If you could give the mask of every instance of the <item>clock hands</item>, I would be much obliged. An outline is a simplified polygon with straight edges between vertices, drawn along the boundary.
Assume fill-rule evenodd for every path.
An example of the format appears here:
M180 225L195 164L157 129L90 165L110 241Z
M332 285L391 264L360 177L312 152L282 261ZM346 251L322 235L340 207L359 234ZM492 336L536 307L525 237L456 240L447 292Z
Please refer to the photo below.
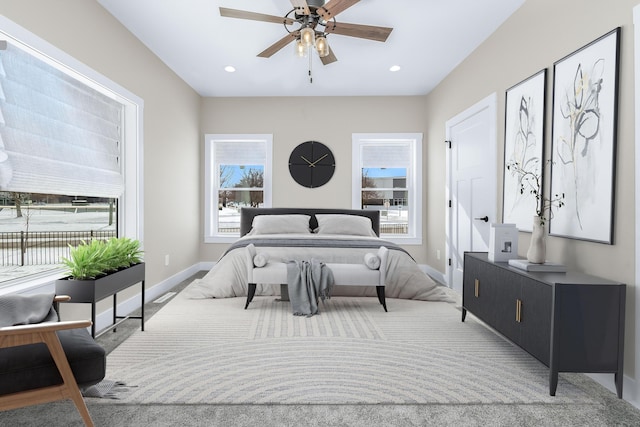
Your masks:
M323 159L329 155L327 154L324 155L309 165L315 167L315 164L322 160Z
M316 163L317 163L329 155L327 154L324 155L315 161L313 162L310 161L303 156L300 156L303 160L309 164L309 167L315 167Z

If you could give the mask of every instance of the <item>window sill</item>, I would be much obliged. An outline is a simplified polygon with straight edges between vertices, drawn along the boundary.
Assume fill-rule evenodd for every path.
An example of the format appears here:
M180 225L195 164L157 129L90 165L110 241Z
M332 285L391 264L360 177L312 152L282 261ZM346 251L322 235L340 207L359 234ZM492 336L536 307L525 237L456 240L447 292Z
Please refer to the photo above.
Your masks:
M7 294L14 294L27 293L31 294L39 292L47 292L53 287L55 280L65 277L64 270L62 269L52 269L52 270L37 274L30 275L24 278L11 280L6 282L0 286L0 295Z
M422 238L412 237L400 237L392 235L384 235L384 234L379 237L382 239L390 241L399 245L422 245Z
M240 238L239 234L238 236L206 236L204 240L204 243L232 243L236 241Z

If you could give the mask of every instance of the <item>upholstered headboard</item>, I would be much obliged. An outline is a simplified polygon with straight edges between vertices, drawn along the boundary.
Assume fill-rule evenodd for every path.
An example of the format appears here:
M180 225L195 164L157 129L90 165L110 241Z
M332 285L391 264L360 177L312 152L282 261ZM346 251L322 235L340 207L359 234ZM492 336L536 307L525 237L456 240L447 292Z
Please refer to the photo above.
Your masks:
M311 230L318 226L315 214L344 214L362 216L370 218L372 223L372 228L378 237L380 233L380 212L376 210L337 209L317 208L319 209L307 208L241 208L240 235L243 236L251 230L254 217L258 215L275 215L298 214L311 215L310 224Z

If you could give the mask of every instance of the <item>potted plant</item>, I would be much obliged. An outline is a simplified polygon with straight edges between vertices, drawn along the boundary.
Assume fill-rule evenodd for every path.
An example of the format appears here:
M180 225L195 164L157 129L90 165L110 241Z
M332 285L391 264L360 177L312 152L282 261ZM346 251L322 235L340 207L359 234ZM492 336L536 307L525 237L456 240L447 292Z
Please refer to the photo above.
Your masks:
M89 243L82 241L82 244L75 247L71 247L69 258L63 258L62 260L67 269L69 279L80 280L89 280L98 278L113 273L141 262L142 253L139 241L125 237L113 238L106 241L102 240L93 240Z
M89 302L93 303L117 292L136 283L144 281L145 266L142 257L143 252L140 248L140 241L124 237L106 240L93 240L88 243L84 241L79 246L71 248L69 257L61 259L69 276L56 281L56 293L71 296L73 302Z

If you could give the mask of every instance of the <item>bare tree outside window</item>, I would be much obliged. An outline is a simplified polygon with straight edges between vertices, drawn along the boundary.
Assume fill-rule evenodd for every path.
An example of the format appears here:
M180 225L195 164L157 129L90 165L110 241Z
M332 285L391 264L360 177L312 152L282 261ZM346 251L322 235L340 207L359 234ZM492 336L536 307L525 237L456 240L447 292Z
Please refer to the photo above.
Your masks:
M262 189L264 182L264 175L263 170L249 168L245 169L244 173L236 187L241 188L258 188ZM257 207L263 203L263 191L261 190L259 191L249 191L249 203L251 207Z

